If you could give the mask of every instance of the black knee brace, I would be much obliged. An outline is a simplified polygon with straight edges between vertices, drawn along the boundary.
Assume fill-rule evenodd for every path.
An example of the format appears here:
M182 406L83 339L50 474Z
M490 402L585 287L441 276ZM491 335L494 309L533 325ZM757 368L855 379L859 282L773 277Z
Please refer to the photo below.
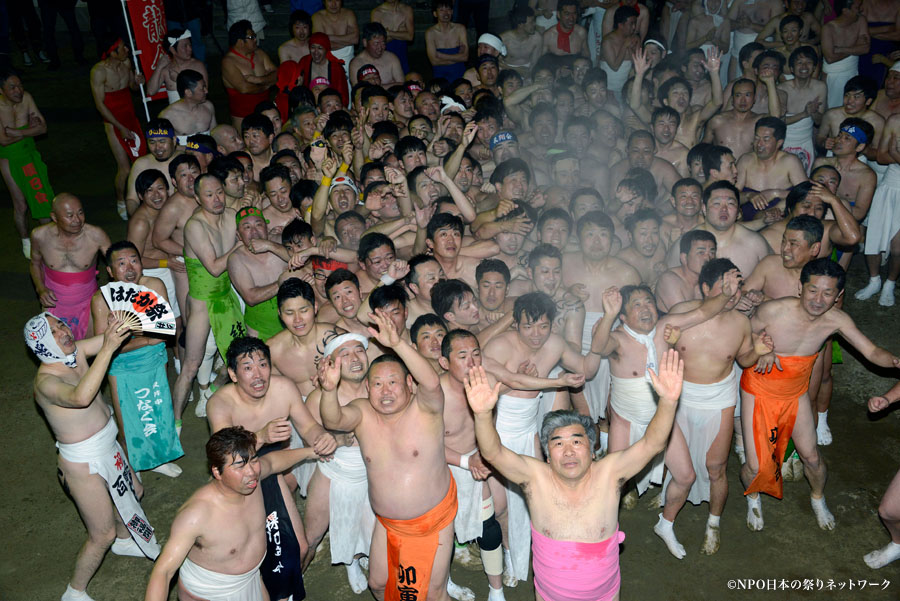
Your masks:
M497 549L502 544L502 533L500 525L493 513L488 519L483 521L482 536L477 539L478 544L481 549L485 551L491 551Z

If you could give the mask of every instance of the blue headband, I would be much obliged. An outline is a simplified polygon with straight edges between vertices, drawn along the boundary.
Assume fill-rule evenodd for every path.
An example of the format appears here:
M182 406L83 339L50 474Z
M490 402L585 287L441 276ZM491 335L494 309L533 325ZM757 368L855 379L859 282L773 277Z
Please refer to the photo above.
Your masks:
M510 141L514 142L518 142L517 138L513 132L504 131L496 134L491 138L489 143L489 147L491 151L495 149L495 147L504 142Z
M846 133L856 139L858 143L865 144L869 141L865 133L858 127L850 125L844 127L839 131Z

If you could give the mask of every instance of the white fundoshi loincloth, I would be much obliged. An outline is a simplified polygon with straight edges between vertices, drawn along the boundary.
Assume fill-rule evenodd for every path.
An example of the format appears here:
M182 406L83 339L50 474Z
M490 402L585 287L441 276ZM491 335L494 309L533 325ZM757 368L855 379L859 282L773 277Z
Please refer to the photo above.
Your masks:
M343 67L349 83L349 65L355 55L355 47L351 45L335 50L331 51L334 56L339 59L344 61Z
M844 86L854 76L858 75L858 70L859 56L851 55L833 63L823 61L822 66L822 72L827 75L826 81L827 89L827 108L834 108L843 105Z
M900 164L891 164L887 170L881 184L876 188L868 215L868 228L866 234L864 254L869 255L877 255L883 252L889 252L891 239L900 231Z
M710 384L698 384L684 381L680 401L676 411L675 421L685 437L690 454L692 464L696 478L688 494L687 500L696 505L710 500L710 485L706 462L707 454L720 429L722 410L737 406L739 398L740 369L734 367L732 372L721 381ZM672 478L670 471L666 476L662 499L665 499L665 491Z
M539 393L538 397L524 398L501 395L497 404L496 427L502 444L513 452L532 457L536 457L535 438L538 432L537 415L540 407L541 399ZM512 483L506 482L508 509L507 513L508 525L508 536L513 572L518 580L527 580L528 575L531 538L531 524L528 509L520 487Z
M167 300L172 310L174 317L177 318L181 316L180 308L178 303L174 279L169 267L163 268L146 268L142 271L144 275L158 278L164 283L166 290Z
M797 122L787 125L786 134L783 146L783 151L796 155L800 160L808 176L815 157L815 152L813 142L813 137L814 123L812 118L807 116Z
M536 418L536 424L538 432L540 431L543 421L545 415L552 410L556 397L558 389L553 388L543 390L540 401L540 406ZM560 365L556 365L549 373L547 377L551 379L558 378L560 374L566 372Z
M231 575L212 571L198 565L186 557L179 571L180 582L185 589L194 596L210 601L263 601L263 585L260 573L260 566L264 558L253 569L243 574Z
M605 418L607 413L607 405L610 387L610 371L608 359L602 358L597 374L592 379L585 381L584 392L590 411L591 418L595 422L600 418ZM582 355L590 352L593 327L603 316L603 312L586 312L582 340Z
M118 432L114 418L111 414L104 427L86 440L76 443L56 443L60 456L67 461L74 463L88 463L90 473L99 475L106 481L109 494L122 520L128 529L134 541L148 558L155 560L161 551L152 528L134 492L132 479L133 475L124 451L116 440Z
M332 460L315 463L321 473L331 481L329 497L331 563L351 564L357 554L368 555L375 522L375 516L369 500L366 468L359 446L347 446L337 447Z
M474 480L470 471L458 466L450 465L450 471L457 484L457 495L458 507L456 516L454 520L454 529L457 540L462 543L470 541L482 536L483 522L481 515L483 502L482 497L484 482ZM477 450L462 455L470 458Z
M736 73L739 77L743 75L742 67L739 60L740 51L745 45L755 41L758 33L752 32L747 33L733 30L731 40L731 54L736 65L737 70Z
M632 378L619 378L611 375L611 405L616 414L630 423L629 440L629 447L643 437L649 424L656 412L657 406L651 386L644 377ZM643 494L651 483L662 484L664 451L653 459L636 477L638 495Z
M612 69L605 61L601 61L599 65L603 71L607 73L607 89L615 94L617 101L622 102L623 90L631 71L632 65L632 60L623 60L618 70Z

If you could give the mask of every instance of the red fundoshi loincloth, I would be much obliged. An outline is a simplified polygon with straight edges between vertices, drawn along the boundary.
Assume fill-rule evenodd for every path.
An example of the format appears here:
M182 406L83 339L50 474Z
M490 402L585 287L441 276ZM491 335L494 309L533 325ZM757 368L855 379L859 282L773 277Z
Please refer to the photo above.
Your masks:
M135 113L130 90L127 86L117 91L105 93L103 103L112 113L121 125L127 128L137 136L137 140L126 141L119 130L113 126L113 132L129 159L132 163L147 152L141 125Z

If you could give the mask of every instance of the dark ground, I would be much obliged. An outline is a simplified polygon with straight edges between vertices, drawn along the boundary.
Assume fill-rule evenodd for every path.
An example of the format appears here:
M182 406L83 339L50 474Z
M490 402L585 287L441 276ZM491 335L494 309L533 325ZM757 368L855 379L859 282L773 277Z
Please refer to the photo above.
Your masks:
M699 554L708 507L685 506L675 527L689 554L682 562L673 558L652 531L657 513L648 508L654 490L644 496L636 509L620 514L620 526L627 536L621 558L623 600L818 599L900 599L900 561L875 572L862 563L862 555L889 542L877 515L877 503L900 464L900 431L897 412L873 421L866 413L865 401L893 385L895 375L884 372L878 378L844 350L844 364L834 366L835 391L830 420L835 442L822 450L831 471L826 497L838 524L833 533L818 530L809 504L807 483L786 483L784 500L764 499L766 529L759 534L747 531L736 458L731 455L728 472L731 489L722 524L723 548L711 558ZM48 601L60 598L86 534L75 509L57 484L54 441L32 399L31 385L36 366L21 340L23 323L39 309L12 224L11 203L4 187L0 195L7 226L0 243L0 306L7 317L0 325L0 361L9 368L0 374L0 431L7 443L2 452L6 486L0 487L0 601ZM112 187L115 167L91 100L87 67L74 67L64 49L62 72L50 73L38 66L24 71L23 79L49 123L49 135L38 142L56 192L73 191L83 200L89 222L105 228L113 240L124 238L126 225L115 214ZM208 477L202 449L208 435L205 423L188 407L182 440L187 455L178 462L185 471L177 480L146 472L144 508L164 543L176 509ZM142 599L151 562L109 555L87 590L98 601ZM899 353L897 309L880 308L874 299L859 304L851 294L864 284L864 269L858 259L851 268L846 306L865 333L894 353ZM358 598L348 588L344 567L329 567L322 552L306 574L309 600L346 600ZM731 591L728 582L737 579L814 580L813 591ZM212 76L211 93L221 122L227 119L215 48L207 38ZM474 589L484 599L488 586L480 573L454 565L453 579ZM506 592L509 601L533 599L530 582ZM274 56L283 34L273 25L263 47Z

